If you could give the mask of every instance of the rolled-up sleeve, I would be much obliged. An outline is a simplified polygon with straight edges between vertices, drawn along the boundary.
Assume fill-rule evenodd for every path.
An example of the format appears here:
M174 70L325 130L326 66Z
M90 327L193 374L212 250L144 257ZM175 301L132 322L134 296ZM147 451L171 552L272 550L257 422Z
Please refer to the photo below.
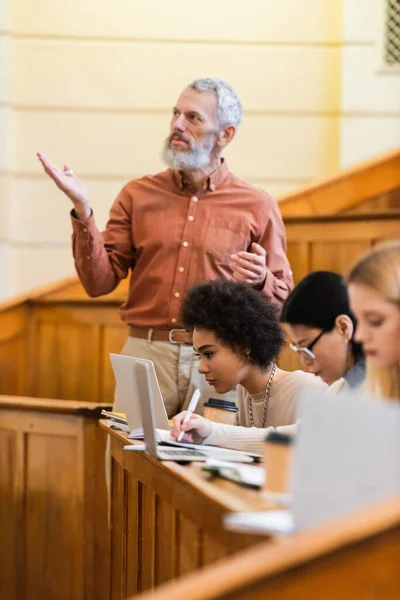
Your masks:
M110 216L105 230L102 234L97 228L93 214L85 221L78 220L74 211L70 212L73 230L72 239L72 246L76 270L85 289L89 296L95 297L110 293L129 272L129 268L133 268L135 261L135 251L132 240L131 211L131 200L123 189L116 199L110 211Z

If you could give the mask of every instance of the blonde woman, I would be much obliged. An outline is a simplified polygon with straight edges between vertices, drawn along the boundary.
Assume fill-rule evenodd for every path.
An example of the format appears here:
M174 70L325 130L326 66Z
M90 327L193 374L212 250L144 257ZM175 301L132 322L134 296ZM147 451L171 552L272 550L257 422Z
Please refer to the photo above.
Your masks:
M379 246L362 258L352 269L348 278L348 288L351 307L357 320L357 327L354 339L362 344L367 363L366 390L370 395L392 399L400 399L400 240Z

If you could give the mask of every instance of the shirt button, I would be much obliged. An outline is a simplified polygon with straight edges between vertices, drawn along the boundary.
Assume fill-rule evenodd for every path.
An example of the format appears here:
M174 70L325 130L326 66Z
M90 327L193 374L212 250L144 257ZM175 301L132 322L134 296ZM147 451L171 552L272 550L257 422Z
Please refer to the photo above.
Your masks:
M177 321L177 319L175 318L171 318L171 322L175 324Z
M188 219L189 221L193 221L194 219L194 217L193 216L189 216Z
M85 233L87 233L88 230L86 229L88 228L84 228L83 231Z
M197 196L194 196L191 198L193 202L197 202L198 200Z
M179 270L178 268L179 272L184 272L184 267L180 266L182 267L179 267Z
M187 241L184 241L183 244L184 247L188 247L188 245L189 245Z
M179 298L180 297L180 293L179 292L175 292L174 296L176 297L174 298Z

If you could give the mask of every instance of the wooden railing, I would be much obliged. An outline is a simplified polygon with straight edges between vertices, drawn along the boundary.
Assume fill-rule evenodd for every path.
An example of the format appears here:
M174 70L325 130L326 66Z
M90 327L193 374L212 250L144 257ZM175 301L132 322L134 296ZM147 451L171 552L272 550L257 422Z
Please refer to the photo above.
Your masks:
M379 197L384 196L400 188L400 148L380 157L340 172L333 176L320 182L313 183L280 199L280 207L283 217L309 217L337 215Z

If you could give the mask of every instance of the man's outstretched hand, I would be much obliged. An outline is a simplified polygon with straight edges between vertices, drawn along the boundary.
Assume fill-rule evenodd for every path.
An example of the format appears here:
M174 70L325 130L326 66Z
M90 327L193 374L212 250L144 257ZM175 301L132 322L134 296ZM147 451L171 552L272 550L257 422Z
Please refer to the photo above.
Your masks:
M54 181L58 188L68 196L74 205L75 211L79 219L87 219L91 214L91 210L88 199L86 187L83 181L77 177L68 165L64 165L63 171L61 171L54 165L50 161L46 155L41 153L37 153L38 158L48 176Z

